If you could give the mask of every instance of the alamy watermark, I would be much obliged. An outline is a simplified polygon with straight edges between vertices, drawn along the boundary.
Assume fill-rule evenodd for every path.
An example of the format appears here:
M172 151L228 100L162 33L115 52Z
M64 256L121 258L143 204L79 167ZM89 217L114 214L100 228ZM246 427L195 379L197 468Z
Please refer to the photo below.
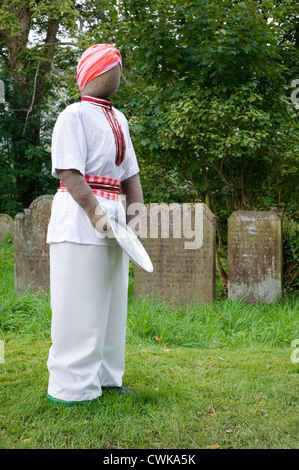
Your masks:
M291 102L295 104L297 109L299 109L299 79L296 79L291 82L291 86L292 88L297 87L291 94Z
M140 203L133 203L128 206L126 213L131 217L129 226L139 238L149 238L153 239L162 238L184 238L184 249L199 249L203 243L203 203L191 203L177 204L179 203L163 204L153 203L146 206ZM104 230L107 219L104 217L97 222L95 230L96 235L100 238L108 237L113 238L113 232ZM126 232L121 229L118 234L119 238L126 236ZM114 214L121 219L121 214Z
M299 345L299 339L294 339L291 344L291 347L294 348L296 348L292 351L291 356L291 362L295 364L298 363L299 363L299 347L295 347L298 345Z

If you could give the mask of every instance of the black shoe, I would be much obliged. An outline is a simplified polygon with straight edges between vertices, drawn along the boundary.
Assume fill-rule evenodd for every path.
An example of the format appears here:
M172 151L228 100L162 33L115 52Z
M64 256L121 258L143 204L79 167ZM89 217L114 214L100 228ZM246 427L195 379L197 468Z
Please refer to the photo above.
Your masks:
M127 394L136 395L136 393L131 389L122 385L122 386L119 387L115 386L103 386L102 388L113 390L117 393L120 394Z

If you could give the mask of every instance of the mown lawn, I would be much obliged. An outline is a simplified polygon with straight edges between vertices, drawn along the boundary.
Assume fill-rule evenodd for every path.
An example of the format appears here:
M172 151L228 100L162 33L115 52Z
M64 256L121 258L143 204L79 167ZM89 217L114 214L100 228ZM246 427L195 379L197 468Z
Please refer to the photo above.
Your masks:
M50 319L51 315L49 298L27 293L17 299L14 295L13 280L13 244L6 240L0 248L0 340L4 341L4 362L0 364L0 448L5 449L202 449L215 446L225 449L298 449L298 380L299 364L291 361L291 342L298 337L298 299L287 299L273 306L246 306L239 302L216 301L212 306L195 306L186 313L172 310L167 306L148 300L135 303L130 295L128 319L125 384L137 390L136 396L117 396L112 392L105 393L101 402L71 408L49 404L46 400L48 373L46 364L50 342Z

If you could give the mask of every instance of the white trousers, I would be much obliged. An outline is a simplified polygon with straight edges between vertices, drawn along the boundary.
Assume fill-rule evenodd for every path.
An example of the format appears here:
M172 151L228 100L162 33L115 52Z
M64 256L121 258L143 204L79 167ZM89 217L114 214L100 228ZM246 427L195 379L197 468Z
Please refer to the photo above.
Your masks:
M128 275L129 258L118 245L106 246L87 245L65 242L50 245L50 286L52 317L51 336L52 342L47 363L49 372L48 394L52 397L66 401L81 401L94 399L102 394L101 386L121 386L125 363L125 342L127 307Z

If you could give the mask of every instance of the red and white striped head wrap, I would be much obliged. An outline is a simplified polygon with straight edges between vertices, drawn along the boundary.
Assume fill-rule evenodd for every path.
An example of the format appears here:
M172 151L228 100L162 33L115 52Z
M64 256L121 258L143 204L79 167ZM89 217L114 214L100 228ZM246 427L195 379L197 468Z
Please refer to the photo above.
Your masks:
M87 83L92 80L108 71L113 68L119 64L122 69L122 61L120 52L112 45L108 44L97 44L88 48L82 55L78 63L77 70L77 82L81 92Z

